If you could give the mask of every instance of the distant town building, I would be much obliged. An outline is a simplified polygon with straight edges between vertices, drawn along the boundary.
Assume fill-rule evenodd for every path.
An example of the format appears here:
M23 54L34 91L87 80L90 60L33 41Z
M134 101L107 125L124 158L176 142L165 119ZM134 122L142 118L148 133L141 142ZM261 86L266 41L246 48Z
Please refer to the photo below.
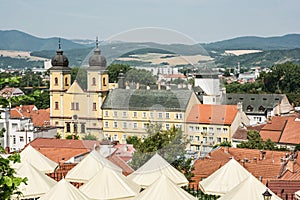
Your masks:
M18 88L9 87L5 87L1 90L0 91L0 96L5 98L9 98L17 96L21 96L24 95L24 92Z

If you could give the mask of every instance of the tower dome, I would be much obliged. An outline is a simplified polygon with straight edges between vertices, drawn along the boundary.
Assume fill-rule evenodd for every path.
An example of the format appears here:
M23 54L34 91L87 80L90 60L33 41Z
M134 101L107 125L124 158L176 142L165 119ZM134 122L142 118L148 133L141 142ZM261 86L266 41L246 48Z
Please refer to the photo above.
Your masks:
M106 68L106 59L105 57L101 55L101 52L98 46L98 37L96 40L96 47L94 51L94 53L89 59L89 65L88 69L103 70L107 69Z
M51 63L53 67L68 67L69 62L67 57L64 54L63 56L63 52L61 48L60 39L59 40L59 48L56 52L57 54L51 59Z

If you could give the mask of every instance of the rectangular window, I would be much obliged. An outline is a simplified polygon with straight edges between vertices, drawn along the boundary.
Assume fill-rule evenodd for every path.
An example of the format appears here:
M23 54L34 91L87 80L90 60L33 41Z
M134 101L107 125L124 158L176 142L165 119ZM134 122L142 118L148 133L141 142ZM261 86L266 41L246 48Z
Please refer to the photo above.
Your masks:
M122 112L122 117L127 117L127 112L125 111Z
M107 118L108 114L108 111L105 111L105 115Z
M159 119L163 118L163 114L162 113L158 113L158 118L161 118Z
M104 127L107 128L109 127L109 123L107 121L104 123Z
M189 131L192 132L194 131L194 127L193 126L189 126Z
M182 130L182 125L180 124L176 124L175 127L181 130Z
M137 118L137 112L133 112L133 117L136 118Z
M79 103L77 102L72 102L71 105L71 110L79 110Z
M178 119L182 119L182 113L176 113L175 118Z
M189 136L191 142L193 140L193 136Z
M200 141L200 136L195 136L196 141Z
M217 143L221 143L221 138L219 137L217 137Z
M28 141L31 142L31 137L28 137Z
M148 126L148 123L143 123L143 127L145 130Z
M138 128L138 124L134 122L133 124L133 128L136 129Z
M143 112L142 115L143 118L146 118L146 112Z
M166 124L165 127L166 125L166 130L169 130L170 128L170 124Z
M207 133L207 127L203 127L202 131L203 133Z
M24 137L22 136L19 137L20 142L24 142Z
M97 109L97 105L94 101L93 106L93 111L96 111Z
M213 127L209 127L209 133L212 134L214 132Z
M78 131L78 124L76 123L75 122L73 126L74 132L75 133L79 132Z
M71 130L70 125L70 123L68 123L70 122L66 123L66 131L67 133L71 132L70 128Z
M116 134L114 134L114 141L117 141L118 139L118 135Z
M114 128L118 128L118 122L114 122Z
M221 132L221 128L217 128L217 134L220 134Z
M227 128L223 128L224 135L225 134L229 133L228 132L228 129Z
M127 122L123 122L123 124L122 128L127 129Z
M223 138L223 142L227 142L229 140L227 138Z
M203 143L206 144L207 142L207 137L203 137Z
M165 113L166 118L169 119L170 117L170 113Z
M81 124L81 133L85 133L85 124Z
M123 134L122 136L125 141L127 136L126 135L126 134Z
M199 131L200 129L199 125L198 127L197 125L195 128L196 131Z
M150 112L150 118L154 118L154 113L152 112Z
M55 110L58 110L59 108L59 102L55 102Z
M197 152L198 151L200 150L200 146L198 144L196 147Z
M117 117L118 116L117 111L114 111L114 117Z
M13 144L16 144L16 136L14 134L13 139Z

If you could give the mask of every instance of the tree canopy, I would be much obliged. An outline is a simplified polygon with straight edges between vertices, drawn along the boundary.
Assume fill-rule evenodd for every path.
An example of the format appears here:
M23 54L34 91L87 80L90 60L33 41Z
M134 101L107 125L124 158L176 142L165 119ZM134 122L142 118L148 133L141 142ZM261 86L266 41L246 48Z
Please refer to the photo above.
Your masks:
M10 163L16 163L16 162L20 163L20 155L16 153L11 155L6 158L0 156L0 199L7 200L11 198L11 195L17 195L17 196L21 195L21 193L18 189L19 185L22 183L26 183L27 179L27 178L16 177L16 172L12 167L11 169ZM4 153L4 151L2 147L0 147L0 153Z
M169 162L169 163L180 171L184 173L189 181L193 175L191 171L192 171L191 160L185 157L185 153L186 143L183 137L182 131L174 126L168 130L162 130L161 125L155 124L150 124L147 129L148 136L142 140L135 137L129 138L128 142L132 142L136 150L134 154L130 163L131 167L137 169L141 166L148 160L156 153L160 155Z
M121 71L125 74L132 68L128 65L124 64L111 64L111 65L107 67L109 78L109 82L114 83L114 82L118 82L118 77L121 70L123 70Z

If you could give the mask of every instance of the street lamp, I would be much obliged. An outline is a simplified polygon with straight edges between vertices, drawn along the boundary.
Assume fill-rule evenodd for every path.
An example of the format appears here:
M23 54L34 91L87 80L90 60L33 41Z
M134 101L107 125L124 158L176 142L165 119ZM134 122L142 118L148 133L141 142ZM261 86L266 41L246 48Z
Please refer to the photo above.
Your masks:
M264 199L265 200L271 200L272 195L268 190L267 188L266 191L262 194Z

